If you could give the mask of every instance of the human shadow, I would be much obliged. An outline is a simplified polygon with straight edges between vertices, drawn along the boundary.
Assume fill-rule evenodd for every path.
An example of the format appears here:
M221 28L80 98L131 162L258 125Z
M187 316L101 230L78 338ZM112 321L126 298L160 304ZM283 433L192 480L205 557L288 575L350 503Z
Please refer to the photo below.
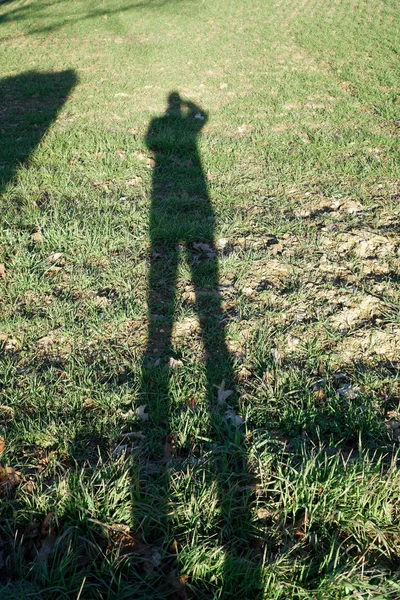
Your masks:
M216 582L208 581L206 576L200 581L188 581L192 597L245 598L258 598L260 593L260 569L250 511L252 481L248 472L244 436L232 409L226 405L222 385L231 391L229 402L234 408L237 398L233 360L227 348L225 329L226 318L219 289L219 273L215 235L215 217L197 144L198 137L207 120L207 114L192 102L183 100L176 91L169 95L167 108L164 115L151 121L146 138L146 143L154 158L152 197L150 216L151 255L147 297L149 322L147 347L143 360L141 384L141 402L147 405L150 426L148 430L151 460L163 466L154 473L141 474L142 484L133 502L142 520L146 539L166 549L177 539L171 514L175 511L171 480L175 468L169 459L174 444L172 423L191 410L196 411L199 407L184 405L172 398L171 383L174 366L181 355L180 348L185 341L176 338L174 327L176 304L182 300L177 293L179 263L184 257L189 266L193 287L191 309L197 314L203 353L193 359L205 365L204 420L208 423L207 440L202 446L209 459L205 471L208 486L216 490L216 505L217 522L212 535L214 547L223 564L221 576ZM193 448L199 445L194 436L186 447L176 451L196 464ZM196 333L188 331L185 337L196 343ZM172 560L178 573L180 568L179 560ZM216 386L221 390L218 401ZM168 449L166 457L164 443Z
M77 82L77 76L72 69L59 72L38 72L34 71L26 72L16 76L7 77L0 80L0 193L4 191L14 178L21 165L26 164L28 160L57 116L60 110Z

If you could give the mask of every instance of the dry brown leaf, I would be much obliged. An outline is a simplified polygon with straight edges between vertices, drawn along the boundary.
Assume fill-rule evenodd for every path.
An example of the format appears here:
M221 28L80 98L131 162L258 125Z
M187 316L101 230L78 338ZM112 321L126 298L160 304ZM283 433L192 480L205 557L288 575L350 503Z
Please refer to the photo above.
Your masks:
M197 250L202 250L200 251L208 252L212 251L212 249L210 245L206 243L200 242L198 243L193 243L193 248Z
M273 255L276 256L277 254L281 254L283 252L283 248L282 244L278 243L270 246L270 249Z
M271 348L271 353L273 360L274 361L276 365L280 365L282 361L282 357L279 351L276 347L272 347L274 348Z
M8 406L4 405L0 405L0 422L5 422L12 421L14 418L14 409Z
M174 591L173 597L177 600L188 600L188 595L186 589L186 584L189 579L187 575L177 576L176 571L172 571L168 576L168 580L170 584Z
M49 332L49 335L45 336L37 341L37 345L41 347L46 348L50 346L56 342L56 337L53 332Z
M6 271L4 263L0 263L0 277L4 279L6 278Z
M33 481L31 480L30 480L25 484L24 489L27 492L25 493L31 494L33 493L35 489L35 485Z
M170 357L168 365L170 369L176 369L183 366L183 362L172 357Z
M309 523L309 520L308 515L306 510L306 513L294 523L294 536L299 539L302 539L307 533L307 527Z
M218 397L217 395L217 401L218 405L224 405L226 402L227 398L233 394L233 390L225 390L225 381L221 381L223 382L218 386L214 386L217 388Z
M96 410L100 408L99 404L94 400L92 399L86 398L84 401L82 406L83 410L87 411L89 411L87 412Z
M235 425L237 427L241 426L245 421L244 417L241 416L234 413L233 408L229 407L226 412L225 415L227 419L228 420L232 421Z
M193 396L190 396L186 401L186 405L192 410L197 410L197 398Z
M135 186L139 185L143 181L142 177L137 176L127 181L127 185L130 186Z
M164 460L168 461L171 460L172 456L172 447L170 443L168 442L166 442L164 446Z
M339 395L347 399L354 399L356 398L358 394L358 390L354 388L349 384L345 384L340 387L337 389Z
M177 554L179 549L179 545L177 541L178 540L173 540L169 547L169 552Z
M314 393L314 397L319 400L324 400L326 397L325 391L321 388L319 389L317 389Z
M39 562L46 562L54 548L56 540L56 535L57 534L53 533L46 537L42 540L40 548L37 555Z
M18 341L14 338L8 337L8 336L4 334L0 334L0 345L4 350L9 351L16 351L18 348Z
M255 295L256 293L256 292L253 288L249 287L246 287L242 289L243 296L244 295L248 297L251 297Z
M136 415L139 420L146 421L149 419L149 414L145 412L146 406L148 405L140 405L136 410Z
M6 467L0 466L0 494L9 492L12 488L17 486L20 482L20 476L19 478L20 473L15 470L14 468L10 467Z
M251 371L246 368L247 367L242 366L238 374L238 377L240 381L245 381L249 379L252 375Z
M2 436L0 436L0 455L4 452L5 448L5 438Z
M146 439L144 434L143 433L139 431L140 432L122 432L119 437L131 439L136 439L142 441Z
M216 247L220 250L224 250L229 243L229 240L226 238L219 238L216 243Z
M33 233L31 237L32 241L36 243L40 243L43 241L43 237L41 232L39 231L37 231Z
M287 339L286 347L289 352L294 352L297 348L301 340L297 336L289 335Z
M57 263L59 268L65 265L66 261L65 258L61 252L53 252L47 257L48 263L49 261L52 265L53 264Z

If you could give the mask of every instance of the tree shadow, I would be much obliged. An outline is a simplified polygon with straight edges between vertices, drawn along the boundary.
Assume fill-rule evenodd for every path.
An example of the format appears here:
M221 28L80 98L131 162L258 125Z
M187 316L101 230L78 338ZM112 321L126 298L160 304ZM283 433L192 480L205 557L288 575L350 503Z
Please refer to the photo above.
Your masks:
M52 23L46 26L40 25L36 28L33 24L37 22L41 23L44 19L48 20L51 16L50 10L57 4L65 4L65 0L59 0L55 2L43 2L39 7L36 3L33 8L30 4L26 4L10 6L9 10L0 15L0 23L14 23L28 21L29 25L28 34L36 34L57 31L74 22L106 17L116 15L134 10L145 10L149 8L159 9L172 2L179 3L188 0L147 0L132 2L113 9L109 8L99 9L101 8L88 9L82 14L69 16L58 19L55 17ZM0 0L0 8L5 4L11 4L16 0Z
M15 76L0 79L0 130L1 134L0 155L0 193L4 191L7 186L14 178L18 169L22 164L26 164L29 158L41 141L49 127L55 120L60 110L77 82L77 76L73 70L52 73L28 72Z
M196 141L207 120L207 114L192 102L184 101L176 91L169 95L166 114L151 121L145 140L154 157L152 200L150 220L151 253L147 303L149 320L147 349L143 358L141 388L141 402L147 405L150 426L148 430L150 460L163 466L154 473L143 471L139 478L141 482L133 504L137 523L140 515L144 538L168 550L177 538L174 523L175 498L179 497L179 488L170 485L174 474L173 460L169 460L174 452L173 421L189 411L204 410L204 421L208 423L202 457L194 453L194 446L199 447L195 434L181 451L181 459L188 458L195 462L208 456L208 466L204 471L208 488L215 490L216 501L213 546L222 563L221 576L215 584L204 577L199 590L197 581L192 587L194 597L207 597L234 598L240 597L255 598L260 594L260 569L250 511L252 480L247 468L247 459L242 431L233 410L225 404L222 391L217 399L216 388L224 382L226 390L230 389L229 402L234 406L237 401L233 362L226 343L225 320L219 288L219 273L215 240L215 218ZM193 360L203 363L206 377L203 406L188 406L172 398L171 381L181 344L175 335L174 325L177 301L178 270L181 257L187 259L193 284L192 307L198 318L203 354ZM187 331L184 336L195 341L193 332ZM179 573L179 560L172 561Z

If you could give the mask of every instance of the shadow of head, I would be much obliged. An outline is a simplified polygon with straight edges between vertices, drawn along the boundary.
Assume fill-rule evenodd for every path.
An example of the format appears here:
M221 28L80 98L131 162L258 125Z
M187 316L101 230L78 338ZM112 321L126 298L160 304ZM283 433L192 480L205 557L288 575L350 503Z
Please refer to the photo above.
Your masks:
M59 72L42 72L31 71L15 76L7 77L0 80L0 129L1 133L0 156L0 190L12 180L19 166L26 163L51 125L56 119L58 114L78 80L74 70L66 70Z
M178 127L182 127L198 131L203 128L208 119L207 113L196 104L188 100L184 100L177 91L173 91L168 95L165 116L170 117L169 121L174 121Z

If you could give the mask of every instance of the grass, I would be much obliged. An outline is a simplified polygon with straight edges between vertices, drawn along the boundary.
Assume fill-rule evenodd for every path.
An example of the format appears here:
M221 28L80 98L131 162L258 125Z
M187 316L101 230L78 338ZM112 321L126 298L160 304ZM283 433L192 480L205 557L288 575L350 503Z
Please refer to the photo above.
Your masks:
M8 600L164 598L393 599L400 598L398 436L400 429L399 330L399 36L400 14L396 0L208 1L183 0L35 1L12 0L0 3L0 133L1 230L0 235L0 512L0 597Z

